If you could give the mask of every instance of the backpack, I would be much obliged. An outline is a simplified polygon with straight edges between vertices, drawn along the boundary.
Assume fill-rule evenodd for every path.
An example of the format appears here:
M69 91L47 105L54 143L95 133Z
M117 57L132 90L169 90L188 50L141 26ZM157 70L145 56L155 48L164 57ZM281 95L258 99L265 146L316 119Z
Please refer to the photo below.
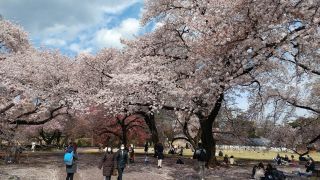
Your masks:
M70 166L71 165L73 164L73 154L74 156L73 148L68 148L65 154L64 155L64 162L65 164Z
M195 154L196 158L200 161L206 161L206 151L203 149L200 149L196 150Z

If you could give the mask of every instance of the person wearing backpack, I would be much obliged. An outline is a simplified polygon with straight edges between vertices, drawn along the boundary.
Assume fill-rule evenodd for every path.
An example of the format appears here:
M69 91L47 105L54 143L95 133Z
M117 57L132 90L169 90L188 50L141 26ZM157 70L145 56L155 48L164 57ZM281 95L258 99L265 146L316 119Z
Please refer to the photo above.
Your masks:
M103 168L103 176L105 176L105 180L111 180L111 176L113 173L114 168L115 168L114 166L115 156L112 152L112 151L111 147L108 147L106 152L103 157L100 163L99 164L99 169Z
M198 160L199 169L199 174L201 178L201 180L204 180L205 164L206 166L207 155L206 151L203 147L201 143L200 144L199 142L198 147L195 151L193 158Z
M68 147L66 148L64 157L64 161L66 165L66 171L67 175L66 180L73 180L74 172L75 174L77 169L77 165L76 161L78 160L77 147L75 143L70 142Z
M118 178L116 179L121 180L122 180L122 177L124 169L125 168L127 163L128 163L128 153L125 149L124 145L123 144L120 146L120 150L117 152L116 156L117 164L118 174Z

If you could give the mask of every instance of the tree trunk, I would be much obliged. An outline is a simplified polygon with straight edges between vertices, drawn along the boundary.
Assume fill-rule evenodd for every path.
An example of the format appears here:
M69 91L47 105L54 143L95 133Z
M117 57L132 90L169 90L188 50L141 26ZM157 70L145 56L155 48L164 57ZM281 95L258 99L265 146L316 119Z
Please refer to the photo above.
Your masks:
M217 160L215 156L216 148L216 143L212 133L212 128L213 122L207 121L209 120L205 120L202 122L201 123L202 132L201 137L201 141L208 154L207 153L208 157L207 162L209 167L210 166L216 166L217 164Z
M128 143L127 140L127 128L125 124L125 120L124 119L122 125L121 123L122 133L122 145L123 143L126 148Z
M141 111L136 113L144 117L144 119L148 127L151 134L151 139L153 143L153 144L157 144L159 141L159 137L156 125L155 119L153 114L146 113L146 112Z
M212 127L213 129L213 124L217 117L221 108L221 106L223 99L224 95L222 92L219 97L215 103L214 107L210 113L208 117L205 117L199 113L197 114L200 120L200 123L202 131L201 135L201 139L203 146L206 150L208 154L208 158L207 160L208 166L214 167L214 166L218 165L218 163L215 155L216 151L216 141L213 136L213 132Z

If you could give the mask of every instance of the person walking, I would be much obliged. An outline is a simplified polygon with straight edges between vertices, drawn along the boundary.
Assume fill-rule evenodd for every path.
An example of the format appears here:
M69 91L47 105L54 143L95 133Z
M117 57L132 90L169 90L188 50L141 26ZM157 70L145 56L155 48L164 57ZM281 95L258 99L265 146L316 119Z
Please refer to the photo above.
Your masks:
M127 163L128 163L128 153L125 149L125 146L123 144L120 146L120 150L117 152L116 156L117 164L118 174L118 178L116 179L121 180L122 180L123 173L124 169L125 168Z
M73 180L74 174L75 173L77 172L77 159L78 161L77 147L76 143L70 142L68 147L67 147L65 151L67 152L65 153L72 153L73 155L72 165L66 165L66 171L67 175L66 180Z
M204 180L205 167L207 158L207 153L205 149L203 147L201 143L200 144L199 142L198 147L195 151L195 154L194 152L193 158L198 160L199 169L199 173L201 180Z
M115 156L112 151L111 147L108 147L107 150L104 155L100 163L99 164L99 169L103 168L102 173L104 177L105 175L105 180L111 180L111 176L115 167L114 168Z
M130 163L134 163L135 157L134 150L134 146L132 143L129 148L129 161Z
M164 153L163 155L164 148L162 144L162 143L159 142L156 147L157 156L158 160L158 168L162 168L162 162L164 158Z

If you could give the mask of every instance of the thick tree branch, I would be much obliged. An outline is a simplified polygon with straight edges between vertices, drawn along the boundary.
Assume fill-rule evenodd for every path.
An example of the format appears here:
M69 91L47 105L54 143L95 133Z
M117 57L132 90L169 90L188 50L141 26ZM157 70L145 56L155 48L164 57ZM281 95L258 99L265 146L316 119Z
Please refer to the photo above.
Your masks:
M308 106L298 104L296 101L291 101L287 99L284 99L286 102L293 106L304 109L311 111L315 113L320 114L320 110L318 110Z
M4 113L10 109L14 106L16 105L14 103L10 103L10 104L1 109L0 110L0 114Z
M48 117L42 120L37 121L37 120L30 121L26 120L16 119L15 121L11 122L10 123L10 124L23 125L41 125L46 123L50 121L56 117L60 115L70 114L68 112L60 113L55 113L57 112L65 107L65 106L62 105L58 107L51 110L50 111L50 112Z

